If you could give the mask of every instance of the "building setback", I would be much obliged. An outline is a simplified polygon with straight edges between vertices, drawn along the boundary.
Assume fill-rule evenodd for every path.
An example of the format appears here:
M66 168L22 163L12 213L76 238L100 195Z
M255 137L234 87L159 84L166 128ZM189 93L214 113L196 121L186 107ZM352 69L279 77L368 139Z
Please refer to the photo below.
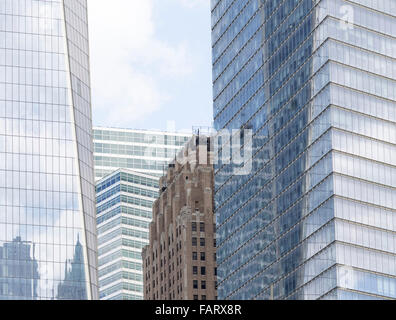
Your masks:
M87 0L63 0L41 1L33 0L15 1L0 1L0 299L25 300L75 300L98 299L97 266L97 248L92 133L87 8Z
M392 0L373 1L369 0L239 0L211 0L213 66L214 120L216 130L248 128L253 131L252 171L245 175L234 175L232 164L221 163L216 167L215 184L215 209L217 220L219 299L396 299L396 41L396 2Z
M210 138L194 136L187 146L180 153L178 160L169 165L166 175L160 179L160 195L153 207L153 221L150 226L150 244L143 249L144 279L144 296L146 300L212 300L217 299L217 284L215 221L213 213L213 167L211 160L213 154L210 150ZM180 159L189 160L184 162Z
M97 213L98 235L100 300L143 300L143 272L141 252L143 247L148 244L149 232L149 225L152 220L152 207L154 202L158 197L158 178L126 169L120 169L97 182Z

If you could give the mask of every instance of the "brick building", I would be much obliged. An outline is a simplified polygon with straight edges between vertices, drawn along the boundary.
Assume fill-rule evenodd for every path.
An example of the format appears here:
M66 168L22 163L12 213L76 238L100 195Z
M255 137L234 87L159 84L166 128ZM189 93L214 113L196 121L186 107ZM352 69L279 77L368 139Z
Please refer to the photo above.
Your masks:
M150 244L144 248L142 253L144 269L144 296L146 300L212 300L217 299L217 283L215 221L213 206L214 175L212 161L213 153L211 149L210 138L195 135L180 153L176 161L170 164L165 176L160 179L160 195L153 207L153 221L150 226Z

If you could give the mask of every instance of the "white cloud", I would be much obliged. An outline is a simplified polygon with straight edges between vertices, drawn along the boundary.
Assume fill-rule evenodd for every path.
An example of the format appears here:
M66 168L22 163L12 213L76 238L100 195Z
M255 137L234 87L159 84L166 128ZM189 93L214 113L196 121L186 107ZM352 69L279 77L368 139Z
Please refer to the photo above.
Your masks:
M205 5L211 1L209 0L175 0L177 1L181 4L183 5L191 8L196 6L205 4Z
M162 91L161 82L171 78L189 75L193 71L192 67L191 56L186 45L182 43L175 45L171 45L157 38L155 21L153 17L153 0L112 0L110 6L108 0L89 0L89 10L92 88L94 112L106 116L106 125L121 126L128 126L131 122L142 119L156 111L170 98L167 93Z

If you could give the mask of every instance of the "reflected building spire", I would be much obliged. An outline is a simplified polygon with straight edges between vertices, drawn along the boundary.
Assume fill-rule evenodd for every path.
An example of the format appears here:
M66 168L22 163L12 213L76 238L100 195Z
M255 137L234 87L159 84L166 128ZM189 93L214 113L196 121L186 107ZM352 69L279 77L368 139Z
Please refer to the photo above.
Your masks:
M88 297L86 295L85 284L85 275L84 266L83 247L78 239L75 247L73 259L65 261L65 271L64 280L58 285L58 289L57 298L64 300L84 300Z

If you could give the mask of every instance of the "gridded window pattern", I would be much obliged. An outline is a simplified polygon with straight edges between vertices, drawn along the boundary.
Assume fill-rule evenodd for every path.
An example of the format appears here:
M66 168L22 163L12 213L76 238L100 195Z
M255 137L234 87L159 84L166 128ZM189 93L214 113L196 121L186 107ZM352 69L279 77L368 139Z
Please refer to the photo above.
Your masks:
M113 262L123 258L123 257L132 259L139 260L140 259L140 255L139 252L132 251L123 249L110 254L105 256L102 256L99 260L99 266L102 266L111 262Z
M149 197L154 198L158 197L158 191L153 191L142 188L122 184L122 185L117 186L103 194L102 193L100 197L97 197L96 202L99 203L111 197L120 192L129 193L142 196L145 197Z
M134 174L130 174L125 172L121 172L121 173L115 175L110 179L105 179L105 181L101 183L98 183L96 187L96 192L98 193L106 189L111 185L114 185L116 182L121 181L129 182L133 184L141 185L151 187L158 189L159 185L158 181L154 180L151 178L147 178L142 176L138 176Z
M175 156L175 149L171 149L163 148L142 146L126 145L118 145L95 143L95 153L103 153L117 155L140 156L150 157L167 158Z
M109 129L105 129L95 128L94 133L94 140L115 141L121 142L140 143L147 143L155 145L170 145L183 146L189 140L189 136L179 135L181 136L170 135L165 133L157 134L151 133L144 131L121 130L113 131Z
M217 130L247 128L253 129L252 171L245 175L233 175L234 164L220 163L215 168L215 206L217 224L218 293L220 299L372 299L395 298L395 269L392 265L396 252L393 236L396 230L393 217L396 213L395 159L396 155L396 1L344 0L267 0L212 0L212 34L214 109L214 122Z
M113 170L120 168L125 168L151 174L160 174L163 170L168 164L170 159L162 160L153 160L130 158L123 158L107 156L95 156L94 161L95 159L95 166L100 168L105 167L113 168ZM177 152L173 156L174 158Z
M18 1L2 0L0 4L0 299L56 299L98 299L95 205L93 162L88 43L87 13L86 0L56 0L46 1L30 0Z
M134 208L123 206L117 206L117 207L105 213L98 218L97 219L97 223L98 225L105 221L110 219L116 216L122 214L120 213L132 216L137 216L147 218L151 220L152 216L152 212Z
M160 177L168 164L177 154L182 147L187 143L191 136L186 134L174 134L162 132L155 132L140 130L136 130L101 128L94 128L94 135L95 169L96 178L99 179L119 168L126 168L137 171Z
M151 208L158 195L158 181L156 177L123 169L119 169L108 176L97 182L97 216L98 232L100 299L109 300L117 298L143 300L143 293L141 289L143 284L142 261L141 252L143 247L148 244L149 230L152 215Z

